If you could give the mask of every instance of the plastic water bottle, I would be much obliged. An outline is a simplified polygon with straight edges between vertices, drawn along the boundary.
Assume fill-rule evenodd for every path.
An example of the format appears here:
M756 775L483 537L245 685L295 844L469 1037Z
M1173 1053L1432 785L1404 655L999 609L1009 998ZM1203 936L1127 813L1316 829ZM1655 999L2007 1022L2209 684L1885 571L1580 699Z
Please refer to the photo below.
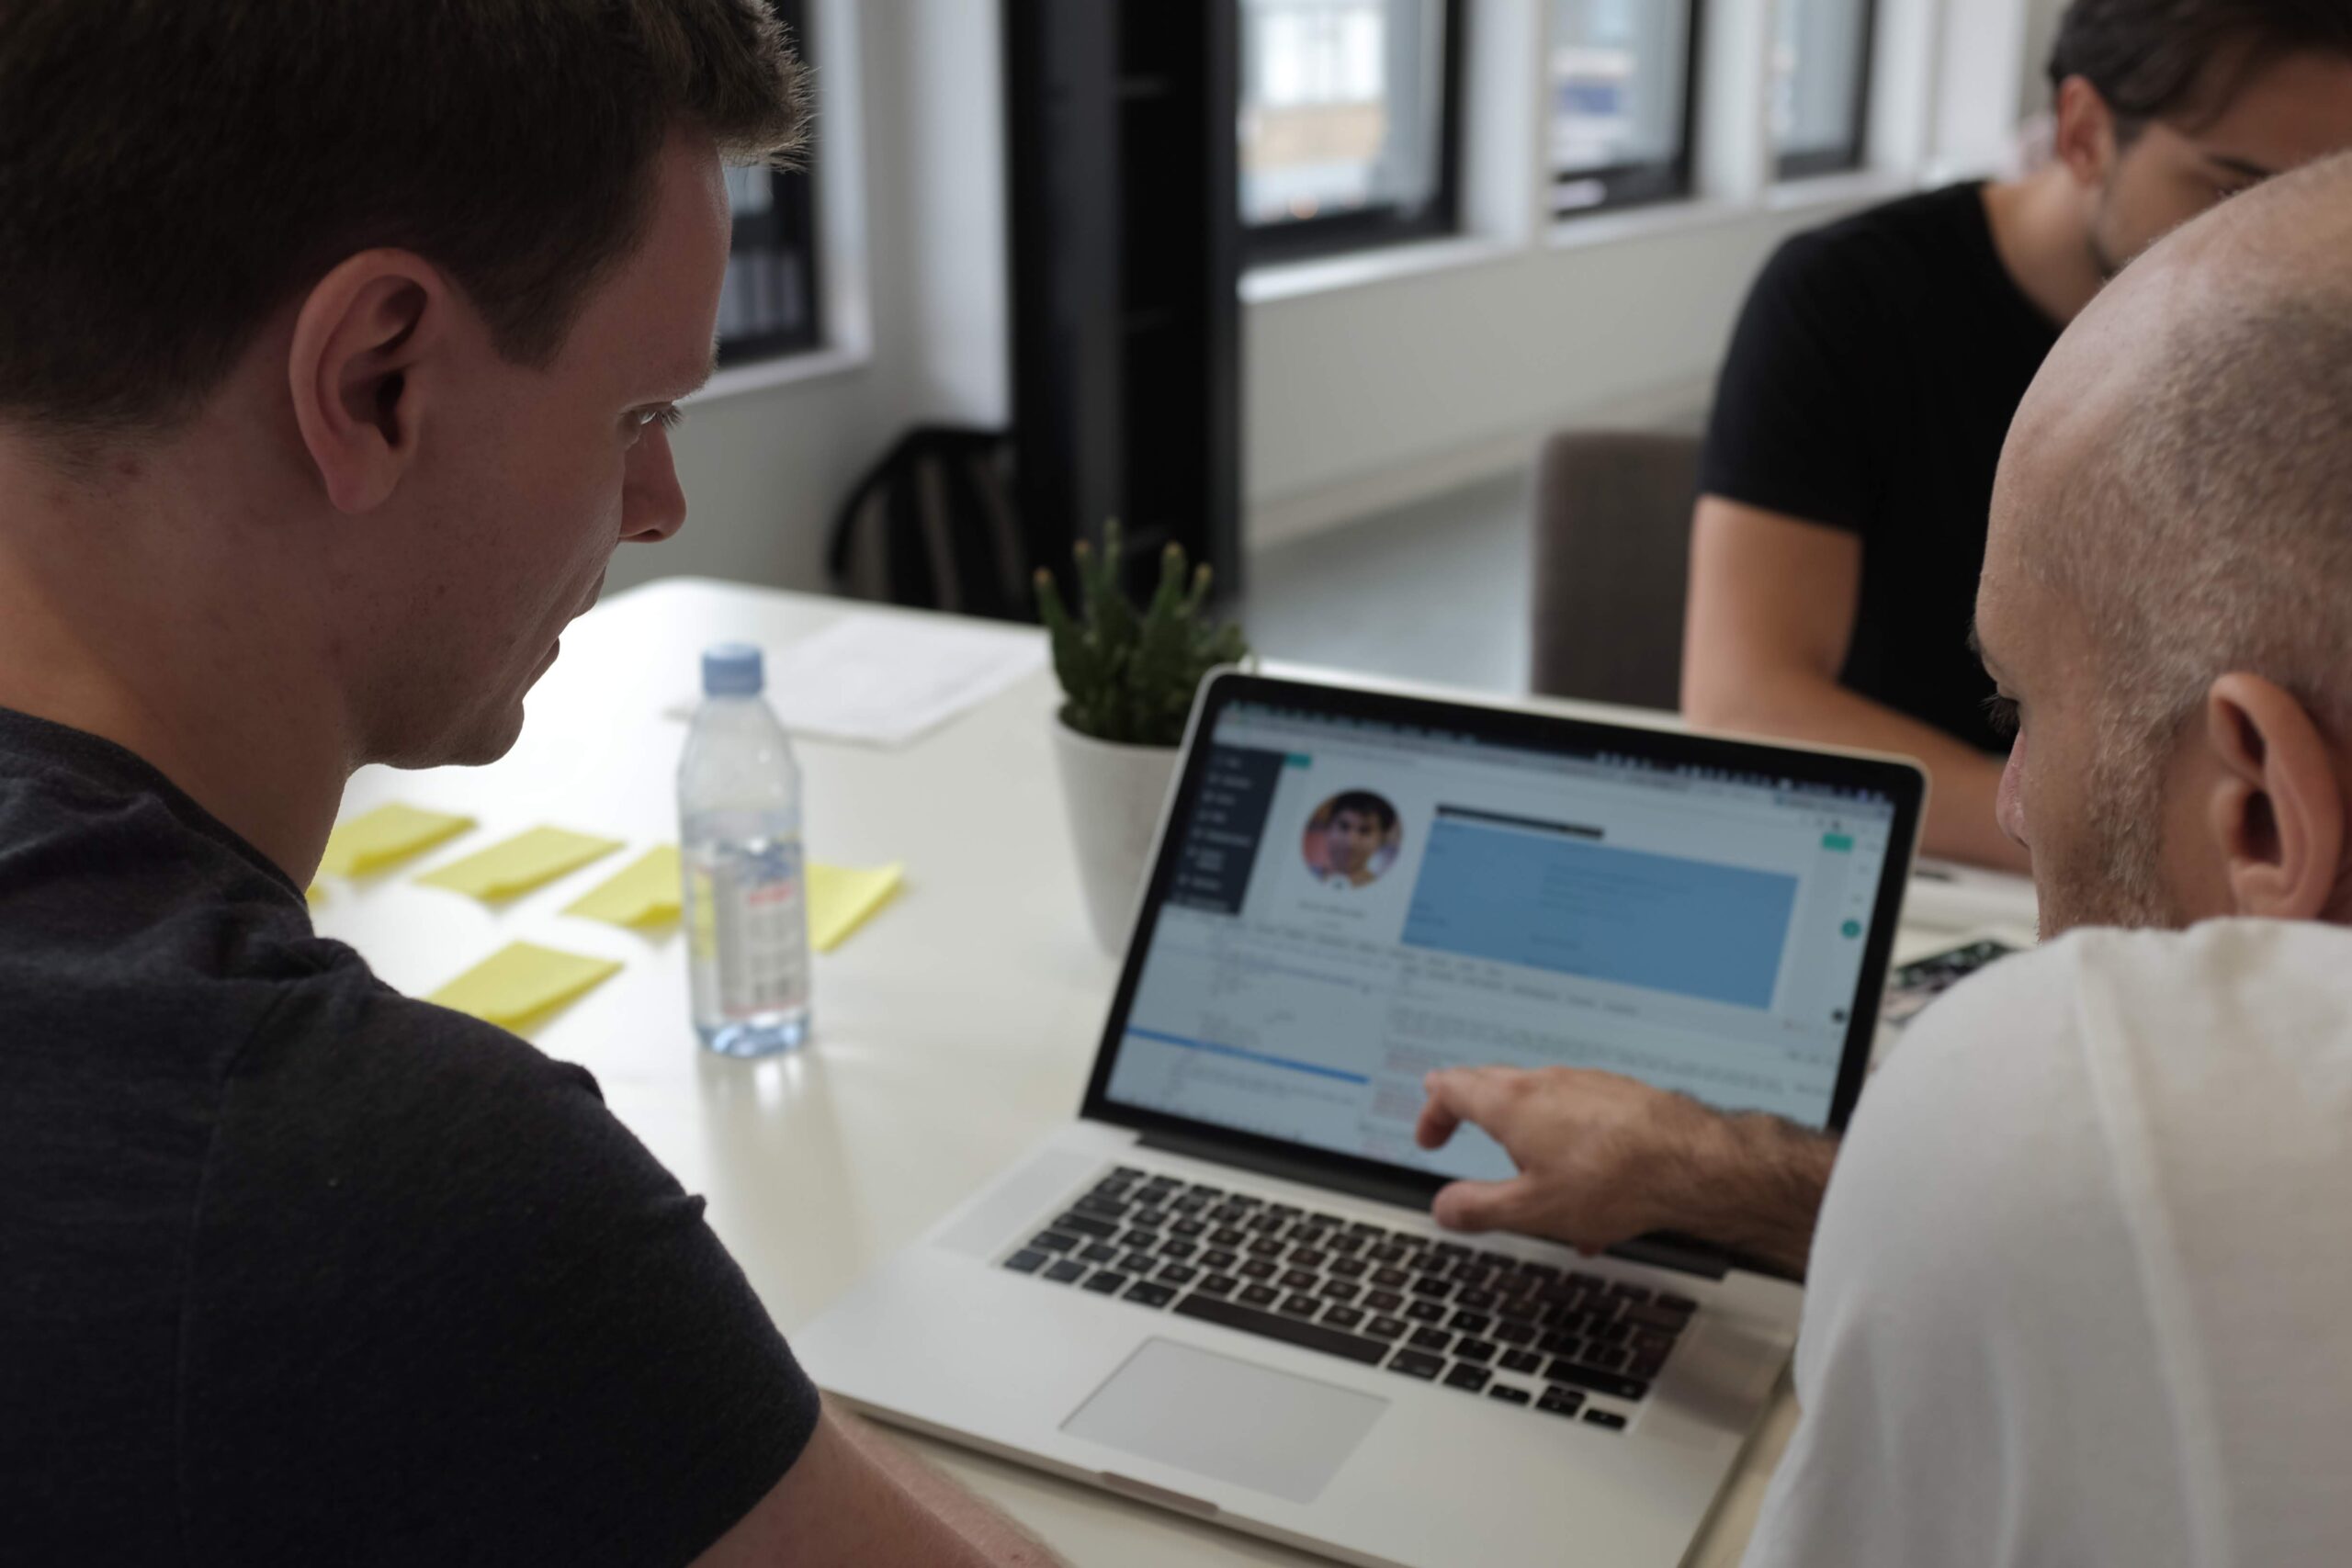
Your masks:
M707 649L702 663L704 699L695 716L680 766L678 785L693 1016L697 1034L711 1051L734 1057L761 1056L792 1049L806 1041L810 1025L808 951L800 816L800 774L784 731L763 697L763 661L758 647L729 643Z

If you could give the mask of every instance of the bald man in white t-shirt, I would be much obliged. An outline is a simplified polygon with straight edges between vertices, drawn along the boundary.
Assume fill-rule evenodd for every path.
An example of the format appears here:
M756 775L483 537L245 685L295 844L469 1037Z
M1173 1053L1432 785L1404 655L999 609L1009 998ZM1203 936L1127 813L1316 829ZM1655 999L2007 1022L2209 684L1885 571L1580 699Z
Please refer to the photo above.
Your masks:
M1589 1246L1679 1225L1810 1268L1795 1384L1804 1413L1747 1554L1750 1568L2298 1565L2352 1562L2352 158L2283 178L2187 227L2134 265L2066 333L2021 407L2004 455L1976 613L1977 637L2017 735L1999 798L2000 823L2031 854L2048 944L1988 970L1924 1013L1862 1098L1844 1146L1758 1116L1730 1116L1601 1074L1486 1070L1433 1075L1425 1142L1469 1120L1496 1134L1521 1167L1514 1180L1447 1189L1437 1208L1448 1224L1532 1229Z

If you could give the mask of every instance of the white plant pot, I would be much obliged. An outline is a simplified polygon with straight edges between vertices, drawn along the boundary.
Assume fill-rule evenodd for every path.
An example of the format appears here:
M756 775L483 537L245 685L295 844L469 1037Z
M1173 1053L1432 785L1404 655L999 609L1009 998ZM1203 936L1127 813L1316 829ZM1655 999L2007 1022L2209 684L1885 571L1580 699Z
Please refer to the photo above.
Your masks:
M1080 734L1057 716L1053 726L1057 766L1088 912L1096 939L1105 953L1124 953L1140 898L1154 834L1180 752L1177 748L1110 743Z

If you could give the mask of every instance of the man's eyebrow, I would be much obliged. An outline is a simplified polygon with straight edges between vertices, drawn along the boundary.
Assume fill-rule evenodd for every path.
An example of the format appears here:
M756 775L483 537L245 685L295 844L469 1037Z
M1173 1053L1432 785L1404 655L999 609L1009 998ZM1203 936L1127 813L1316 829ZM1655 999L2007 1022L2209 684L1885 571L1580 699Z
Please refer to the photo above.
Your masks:
M2266 181L2276 176L2278 172L2255 161L2228 154L2208 152L2203 154L2209 164L2256 182Z

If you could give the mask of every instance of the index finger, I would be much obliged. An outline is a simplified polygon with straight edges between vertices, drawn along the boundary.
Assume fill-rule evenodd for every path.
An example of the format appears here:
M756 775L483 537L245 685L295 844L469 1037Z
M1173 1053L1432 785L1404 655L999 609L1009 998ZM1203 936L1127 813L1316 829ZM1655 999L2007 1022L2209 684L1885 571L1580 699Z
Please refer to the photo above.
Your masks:
M1491 1066L1476 1068L1452 1068L1431 1072L1425 1077L1424 1089L1429 1097L1417 1123L1416 1135L1422 1147L1434 1148L1443 1145L1465 1120L1492 1134L1509 1101L1510 1091L1521 1074L1519 1069Z

